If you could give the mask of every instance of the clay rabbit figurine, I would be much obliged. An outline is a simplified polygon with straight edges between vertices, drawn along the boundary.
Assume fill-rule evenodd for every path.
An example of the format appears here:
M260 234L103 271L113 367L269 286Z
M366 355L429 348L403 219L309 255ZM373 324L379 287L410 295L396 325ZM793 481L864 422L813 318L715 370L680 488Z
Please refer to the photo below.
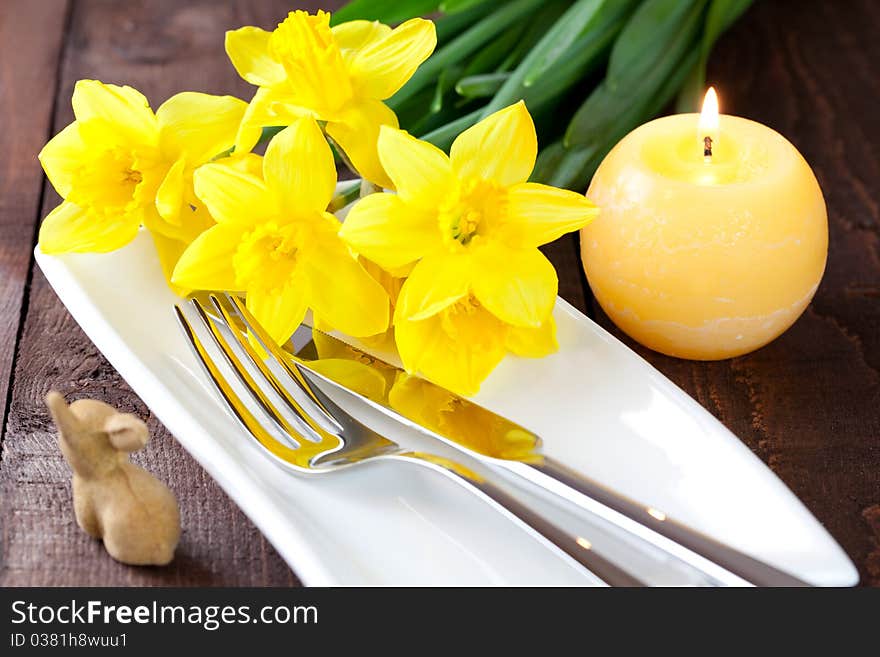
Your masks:
M174 495L163 483L141 468L129 462L128 453L142 449L150 437L146 425L134 415L123 413L100 401L86 399L75 401L69 407L60 393L53 391L46 396L46 402L59 432L59 445L66 460L73 470L73 498L76 519L80 527L93 537L102 538L107 551L115 560L134 565L164 565L172 560L180 533L178 506Z

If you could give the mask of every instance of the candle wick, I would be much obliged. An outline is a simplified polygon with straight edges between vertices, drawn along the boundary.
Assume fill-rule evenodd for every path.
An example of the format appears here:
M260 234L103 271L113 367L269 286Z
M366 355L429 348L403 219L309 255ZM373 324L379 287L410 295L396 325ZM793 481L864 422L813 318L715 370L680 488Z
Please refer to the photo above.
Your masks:
M713 139L709 136L705 136L703 141L704 143L704 158L711 158L713 153L712 148Z

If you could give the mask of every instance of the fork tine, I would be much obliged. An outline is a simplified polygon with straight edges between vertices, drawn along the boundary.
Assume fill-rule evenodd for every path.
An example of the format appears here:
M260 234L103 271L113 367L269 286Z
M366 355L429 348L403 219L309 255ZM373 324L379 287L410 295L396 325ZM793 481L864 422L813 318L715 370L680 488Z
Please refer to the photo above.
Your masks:
M243 386L247 389L255 403L261 408L272 423L285 436L296 439L296 454L298 460L307 463L312 457L330 452L340 448L343 442L341 438L322 429L315 424L297 407L294 411L298 420L303 423L304 431L293 427L280 412L266 393L266 389L273 386L271 374L261 385L250 373L221 330L218 322L211 319L200 304L195 300L191 303L209 330L214 342L219 349L224 359ZM256 367L255 361L250 364Z
M241 399L208 352L190 321L186 316L180 306L176 305L174 309L179 323L195 356L219 392L233 414L239 421L245 430L273 455L287 463L296 464L300 462L299 449L286 445L273 436L253 414L245 403Z
M343 430L336 419L327 412L310 390L304 390L299 382L295 381L297 388L305 394L299 399L293 396L286 386L282 385L274 372L270 370L265 361L256 351L247 333L253 323L241 318L236 323L235 311L227 296L223 300L212 294L210 300L230 329L238 345L247 355L249 362L253 363L288 409L296 416L308 425L311 433L316 434L315 439L320 440L321 430L336 434ZM237 323L244 323L245 331L240 331L235 328ZM278 363L277 358L267 352L268 356ZM328 420L322 423L322 419ZM261 345L262 341L257 338Z
M279 347L247 309L245 304L238 297L227 295L225 300L234 306L239 316L247 328L255 337L264 350L279 364L294 382L314 403L316 407L316 414L330 423L337 431L341 429L338 421L332 413L326 409L298 368L291 366L290 361L293 357Z
M231 368L235 375L277 431L283 435L301 437L303 431L311 431L309 426L293 427L277 409L264 391L264 387L257 382L228 341L221 327L205 311L204 307L197 300L191 300L191 305L195 310L204 325L209 331L214 343L219 349L225 361ZM322 437L315 434L312 441L319 441Z

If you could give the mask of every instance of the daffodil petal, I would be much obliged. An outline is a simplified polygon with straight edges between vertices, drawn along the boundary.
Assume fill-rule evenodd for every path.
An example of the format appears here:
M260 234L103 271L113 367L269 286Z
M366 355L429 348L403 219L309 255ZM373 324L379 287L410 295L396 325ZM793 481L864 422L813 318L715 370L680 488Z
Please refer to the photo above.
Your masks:
M177 295L182 297L187 295L191 289L174 284L171 280L175 267L180 257L187 247L187 242L169 238L161 234L154 231L150 231L159 259L162 270L166 280L171 288Z
M448 193L452 174L451 164L445 153L433 145L415 138L404 131L387 126L382 126L379 133L378 144L379 158L385 171L393 183L398 194L405 202L428 208L435 208Z
M93 119L99 119L110 124L119 135L136 144L144 144L155 145L158 140L158 124L146 98L139 92L131 87L106 84L96 80L81 80L76 83L72 98L73 111L78 121L85 123Z
M557 351L559 347L556 337L556 324L552 314L539 328L532 328L509 326L505 338L505 344L508 350L517 355L525 357L538 358L548 355Z
M331 32L338 46L342 49L344 58L350 54L346 51L356 51L382 39L392 32L391 27L378 21L358 20L353 20L342 23L331 28ZM351 53L352 57L357 53Z
M184 180L185 160L179 159L172 166L166 175L157 192L156 199L156 208L162 218L172 224L180 225L181 207L184 201L185 184Z
M395 318L417 320L429 317L448 307L468 294L470 287L470 280L474 271L472 267L472 260L467 254L457 255L442 254L425 257L416 265L401 289L395 311Z
M497 328L491 318L484 328L487 339L474 344L448 333L444 328L444 321L439 314L419 321L403 320L395 325L396 344L405 368L410 374L420 374L438 385L460 394L471 395L478 392L480 385L503 358L505 354L503 340L494 333Z
M502 241L511 246L520 248L535 247L552 241L567 233L580 229L593 220L598 214L598 208L582 194L536 183L523 183L509 187L507 198L507 214L504 222L500 222L496 229L495 235Z
M248 152L253 149L261 138L263 128L268 127L287 126L297 119L306 116L315 115L310 110L293 105L285 95L269 87L261 87L257 91L247 107L238 129L235 140L235 152L240 154Z
M247 152L242 154L234 153L227 157L217 160L216 163L234 168L240 172L249 174L258 178L262 178L263 157L254 153Z
M383 100L390 97L404 85L418 68L432 54L437 42L435 26L432 21L419 18L412 18L381 37L373 40L358 51L351 61L350 70L357 89L368 97Z
M217 162L201 166L194 172L194 188L196 196L204 203L215 220L220 223L227 222L243 225L251 225L276 214L276 209L265 183L259 178L236 167Z
M254 85L261 86L269 86L285 80L285 71L283 65L269 55L268 46L271 33L257 27L247 26L235 30L226 32L225 41L225 50L238 74L244 79Z
M39 154L39 160L48 178L58 193L64 198L68 196L73 188L77 173L82 168L85 155L86 147L80 134L78 122L73 122L52 138L43 148Z
M389 302L387 293L377 281L373 279L349 252L343 243L338 239L334 242L322 239L310 252L304 264L307 274L310 304L316 314L338 330L355 337L364 337L382 333L387 329L389 321Z
M395 270L415 261L431 251L435 241L439 241L436 225L436 218L429 213L407 205L396 195L388 193L375 193L361 199L351 208L339 232L340 237L356 251L387 270Z
M233 262L234 257L246 228L232 224L218 224L204 232L191 243L179 257L171 277L172 283L182 287L197 290L240 291L236 278Z
M42 252L48 254L94 252L109 252L124 246L136 236L140 223L138 219L130 216L114 216L110 218L90 215L87 211L72 203L65 201L51 211L42 223L39 233L39 244Z
M537 153L537 140L534 123L523 101L515 104L494 113L460 134L452 144L450 155L453 168L463 177L474 177L493 181L503 186L525 182L533 170Z
M555 302L558 286L558 280L554 267L541 252L534 248L526 249L512 249L500 244L488 244L474 251L473 292L482 305L502 321L516 326L537 328L548 318Z
M380 126L385 125L397 128L398 124L396 114L382 102L374 100L367 100L348 108L340 121L328 121L325 128L328 134L347 156L359 175L384 188L392 188L392 184L379 159L377 147Z
M199 164L207 161L232 147L240 124L248 105L240 99L230 96L218 96L194 92L182 92L173 96L160 106L156 113L160 130L160 142L165 153L172 153L178 156L186 155L191 164Z
M257 144L261 136L262 128L270 123L270 102L269 97L272 91L267 87L260 87L249 103L238 129L235 140L234 153L243 153L251 151Z
M155 204L143 208L141 223L151 232L160 234L170 239L189 243L208 228L216 224L203 204L193 207L185 200L180 209L180 213L175 223L166 220L159 213Z
M308 291L300 279L296 278L279 287L270 290L256 289L247 291L246 305L248 310L277 344L282 345L287 341L302 322L308 307Z
M266 184L279 201L279 206L293 211L325 211L333 196L336 184L336 170L332 152L322 132L312 117L300 118L272 138L268 146L263 161L263 176Z

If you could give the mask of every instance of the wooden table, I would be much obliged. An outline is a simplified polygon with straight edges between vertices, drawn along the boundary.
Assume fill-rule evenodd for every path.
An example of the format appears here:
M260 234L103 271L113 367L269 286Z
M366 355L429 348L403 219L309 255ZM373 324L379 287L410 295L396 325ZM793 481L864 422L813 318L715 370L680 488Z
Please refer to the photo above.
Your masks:
M75 80L89 78L134 85L157 105L173 93L187 89L249 97L253 90L239 79L223 53L223 31L250 23L270 28L293 6L314 7L325 3L284 0L171 0L121 3L110 0L4 0L0 12L0 398L2 406L2 459L0 463L0 585L296 585L299 580L243 514L161 426L78 328L34 265L32 253L39 221L60 200L44 178L35 156L47 139L73 119L69 101ZM561 295L613 332L694 397L744 441L800 497L858 565L863 584L880 585L880 156L880 106L880 4L871 0L759 0L736 27L721 40L711 61L709 78L722 92L724 111L764 122L789 137L813 166L827 198L830 224L830 255L825 278L811 306L793 328L769 346L748 356L711 364L666 358L637 346L616 330L593 301L580 268L575 236L550 245L545 249L559 271ZM112 561L99 544L77 529L72 512L68 469L59 454L42 398L51 387L71 396L95 396L148 419L154 438L134 459L171 484L181 503L183 534L176 560L166 568L129 568Z

